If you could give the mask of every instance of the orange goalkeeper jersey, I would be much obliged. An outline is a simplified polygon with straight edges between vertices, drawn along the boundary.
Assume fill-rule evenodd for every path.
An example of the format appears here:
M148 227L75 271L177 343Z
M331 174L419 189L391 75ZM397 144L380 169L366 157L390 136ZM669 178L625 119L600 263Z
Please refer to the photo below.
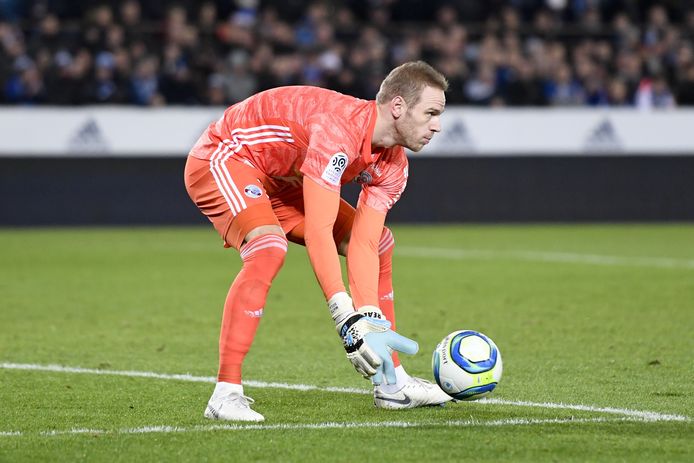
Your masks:
M306 176L325 188L339 192L341 184L357 180L362 186L359 202L385 214L399 198L405 188L408 172L407 158L402 147L372 149L371 140L376 120L376 102L359 99L322 88L303 86L274 88L257 94L228 108L220 119L208 127L191 151L191 155L200 159L221 162L232 156L264 172L270 179L265 187L271 196L291 186L295 186Z

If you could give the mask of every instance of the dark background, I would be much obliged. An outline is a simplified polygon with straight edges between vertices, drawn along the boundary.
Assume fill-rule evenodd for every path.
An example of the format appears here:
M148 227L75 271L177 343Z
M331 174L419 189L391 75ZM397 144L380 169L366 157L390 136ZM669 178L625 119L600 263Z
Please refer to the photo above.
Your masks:
M407 223L462 222L588 222L677 221L694 221L694 156L483 157L456 158L419 155L410 158L410 176L407 189L389 215L389 221ZM0 226L42 225L100 225L193 224L206 222L187 196L183 183L184 158L123 158L58 158L0 158ZM355 184L343 188L343 195L354 204L359 189Z

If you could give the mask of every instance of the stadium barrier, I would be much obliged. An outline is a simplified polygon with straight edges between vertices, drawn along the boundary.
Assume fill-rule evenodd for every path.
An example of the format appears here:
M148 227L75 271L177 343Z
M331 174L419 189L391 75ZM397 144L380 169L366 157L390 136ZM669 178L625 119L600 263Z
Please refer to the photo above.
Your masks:
M410 155L410 176L407 191L390 215L392 221L405 222L694 221L694 110L639 112L631 110L487 109L449 108L443 116L443 130L423 152ZM127 224L180 224L205 222L188 198L181 179L186 155L202 130L222 114L223 108L167 108L155 109L87 107L83 108L10 108L0 110L0 225ZM359 190L355 184L345 188L345 196L353 203Z
M694 155L694 109L639 111L632 109L597 109L585 108L563 109L498 109L453 107L446 110L442 119L442 133L434 138L424 152L444 156L468 156L567 155ZM223 114L223 107L192 107L138 108L126 107L30 108L0 108L0 156L184 156L205 128Z

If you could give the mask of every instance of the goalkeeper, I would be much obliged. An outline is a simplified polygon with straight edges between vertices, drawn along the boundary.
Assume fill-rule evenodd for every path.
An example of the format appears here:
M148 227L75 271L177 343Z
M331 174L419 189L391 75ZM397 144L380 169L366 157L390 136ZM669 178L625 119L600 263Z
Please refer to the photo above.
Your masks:
M392 70L382 83L375 101L366 101L321 88L298 86L266 90L228 108L220 119L210 125L192 148L185 167L185 184L190 197L221 235L224 246L237 249L244 264L232 284L225 302L220 336L218 381L204 413L210 419L262 421L264 416L251 408L252 400L244 395L241 380L242 363L252 343L271 283L283 264L289 241L305 245L313 268L348 358L358 372L374 383L374 404L382 408L405 408L441 404L451 399L436 385L407 375L394 351L414 354L418 344L394 332L395 326L391 262L394 240L390 230L384 226L386 215L405 189L409 169L404 148L419 152L440 129L440 117L445 105L446 78L422 61L406 63ZM357 181L363 185L356 210L339 197L342 183ZM343 284L339 254L346 255L351 298Z

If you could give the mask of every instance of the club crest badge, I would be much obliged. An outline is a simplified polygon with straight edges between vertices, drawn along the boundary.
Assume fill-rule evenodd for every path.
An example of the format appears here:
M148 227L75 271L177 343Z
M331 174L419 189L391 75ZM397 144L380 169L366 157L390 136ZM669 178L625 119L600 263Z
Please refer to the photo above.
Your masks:
M246 196L253 199L258 198L262 195L262 191L257 185L253 184L249 184L244 188L244 192Z
M354 180L355 182L359 184L366 185L370 184L373 180L373 178L371 174L365 170L360 173Z

